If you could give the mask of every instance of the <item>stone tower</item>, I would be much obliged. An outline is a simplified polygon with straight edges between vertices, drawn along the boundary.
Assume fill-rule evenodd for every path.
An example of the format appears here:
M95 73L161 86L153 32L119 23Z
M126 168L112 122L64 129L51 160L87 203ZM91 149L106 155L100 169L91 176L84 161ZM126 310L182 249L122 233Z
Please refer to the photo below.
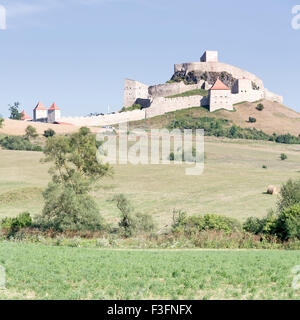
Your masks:
M47 121L47 111L46 109L41 102L38 102L38 103L34 110L33 111L33 117L34 121L48 122Z
M49 123L53 123L59 120L61 116L61 112L59 108L55 103L55 101L50 108L48 110L48 121Z
M209 100L210 112L212 112L218 109L220 109L233 110L232 97L231 93L231 89L226 86L223 82L218 79L217 79L215 83L209 91Z
M200 62L218 62L218 51L205 51L201 58L200 57Z

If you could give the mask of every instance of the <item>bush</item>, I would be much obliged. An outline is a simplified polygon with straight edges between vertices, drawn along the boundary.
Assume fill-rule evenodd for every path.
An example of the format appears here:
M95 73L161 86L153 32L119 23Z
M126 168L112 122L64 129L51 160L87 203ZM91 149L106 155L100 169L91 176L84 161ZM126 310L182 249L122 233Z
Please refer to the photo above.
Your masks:
M25 130L25 136L24 136L26 140L30 140L30 138L34 138L33 139L37 137L38 137L38 135L36 130L37 129L32 126L30 124Z
M235 219L217 215L213 214L207 214L203 216L193 216L187 217L181 211L178 217L175 221L172 226L174 231L197 232L207 230L213 230L229 232L239 231L242 229L240 223Z
M138 232L150 232L154 230L155 226L152 216L145 214L138 213L134 215L134 210L129 201L123 194L118 194L114 196L113 200L116 204L121 213L121 219L119 225L121 232L125 237L129 237L134 235Z
M267 169L267 166L265 165L262 166L263 169Z
M284 161L285 160L288 158L286 154L284 153L283 152L280 156L280 159Z
M56 133L53 129L47 129L46 131L45 129L43 136L47 138L50 137L54 136Z
M133 104L132 106L128 107L123 107L120 111L120 113L123 112L131 111L136 110L140 110L142 108L140 104Z
M37 145L33 144L29 141L23 137L19 136L6 136L2 138L1 137L0 142L1 146L5 149L10 150L16 150L35 151L42 151L42 147Z
M262 111L264 109L264 105L260 103L261 104L258 104L256 108L258 111Z
M277 204L277 208L279 213L283 212L284 210L285 209L292 206L300 203L300 179L296 180L293 180L289 179L286 183L282 185L280 189L279 196Z
M276 224L277 222L275 214L271 211L268 215L267 217L261 219L254 217L250 217L247 219L243 225L243 230L257 235L260 234L267 234L274 235L276 232Z
M14 234L24 228L32 226L32 220L30 216L30 213L26 212L25 212L23 213L22 213L16 217L13 218L7 217L3 219L2 218L1 225L2 229L6 232L8 236L10 236Z
M256 118L252 117L249 117L249 122L251 123L255 123L256 122Z
M48 229L52 229L59 232L68 231L77 231L86 230L95 231L104 229L104 222L100 215L98 206L94 199L89 195L84 193L82 194L77 194L73 188L69 186L63 186L55 183L51 183L43 194L45 201L45 203L42 215L37 218L36 222L39 227L45 230Z
M290 207L283 210L283 212L279 214L277 222L276 235L282 240L297 239L295 238L300 239L300 204L296 204L296 205Z
M2 128L4 121L4 120L0 115L0 128Z
M137 213L135 214L136 226L136 230L140 232L144 232L147 233L151 232L155 230L156 226L151 215L142 213Z

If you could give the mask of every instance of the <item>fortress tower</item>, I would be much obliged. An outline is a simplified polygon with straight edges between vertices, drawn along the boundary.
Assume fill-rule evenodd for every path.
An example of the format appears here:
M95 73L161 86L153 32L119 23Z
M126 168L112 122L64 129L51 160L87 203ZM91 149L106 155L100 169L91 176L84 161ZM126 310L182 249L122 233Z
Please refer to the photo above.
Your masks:
M200 62L218 62L218 51L205 51L201 58L200 57Z
M54 102L50 108L48 110L48 123L53 123L59 120L61 116L61 111L58 106Z
M34 121L47 122L47 111L46 109L41 102L38 102L38 103L34 110L33 111L33 117Z
M211 89L209 91L209 106L210 112L212 112L218 109L234 110L233 109L233 108L231 96L231 89L224 84L223 82L218 79L217 79L215 83Z

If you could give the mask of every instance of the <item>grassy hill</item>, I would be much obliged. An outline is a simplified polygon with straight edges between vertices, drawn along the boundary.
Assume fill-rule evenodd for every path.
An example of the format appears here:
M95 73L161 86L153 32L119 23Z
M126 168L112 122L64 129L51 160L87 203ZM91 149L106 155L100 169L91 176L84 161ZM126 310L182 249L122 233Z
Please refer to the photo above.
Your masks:
M251 216L264 217L268 210L275 207L277 196L266 195L267 187L272 184L279 186L290 178L300 178L300 145L287 145L264 141L232 140L223 138L205 137L205 144L206 159L204 173L199 176L189 176L185 174L186 165L130 165L114 165L114 177L104 179L100 189L94 193L101 209L101 214L110 222L116 225L119 219L119 212L114 204L110 201L116 193L124 193L132 202L137 211L151 214L160 227L171 224L173 209L183 209L189 214L196 214L213 213L235 217L242 221ZM40 213L43 207L42 192L49 182L48 165L39 162L44 155L40 152L0 150L0 218L7 216L14 216L24 211L28 211L34 215ZM284 161L280 160L280 153L285 153L289 158ZM263 165L267 165L267 169L262 169Z
M203 117L207 116L219 119L227 119L231 124L235 124L243 128L255 128L263 131L268 134L272 134L275 132L278 134L284 134L289 133L296 136L300 135L300 113L297 112L279 103L264 100L260 102L264 105L264 109L262 111L258 111L256 107L258 103L253 103L245 102L234 106L235 111L219 110L211 113L207 109L200 107L190 108L168 113L167 114L144 120L131 122L130 127L133 128L139 127L140 128L160 128L167 127L170 122L174 119L176 115L182 116L189 115L193 117ZM257 118L255 123L248 123L249 117Z

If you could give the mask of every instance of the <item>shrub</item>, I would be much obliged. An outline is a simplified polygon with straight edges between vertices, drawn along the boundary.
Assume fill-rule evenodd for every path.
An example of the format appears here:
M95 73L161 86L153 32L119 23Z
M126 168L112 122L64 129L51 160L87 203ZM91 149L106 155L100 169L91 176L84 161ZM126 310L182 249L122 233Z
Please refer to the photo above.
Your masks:
M267 166L265 165L262 166L263 169L267 169Z
M125 236L129 236L133 235L135 227L135 222L133 216L133 209L130 203L127 199L123 194L119 194L115 195L112 201L116 202L117 207L120 211L121 215L121 219L119 223L119 227L123 230Z
M276 231L276 225L277 221L275 215L272 210L267 216L267 217L261 219L254 217L250 217L244 222L243 226L243 230L257 235L258 234L267 234L274 235Z
M32 220L30 216L30 213L26 212L19 214L18 216L13 218L7 217L3 219L2 218L1 225L2 229L6 232L8 236L10 236L14 234L20 230L26 227L30 227L32 224Z
M217 215L213 214L207 214L203 216L193 216L187 217L181 213L181 215L177 221L175 219L175 224L173 224L173 230L181 230L187 232L197 232L207 230L215 230L229 232L237 231L241 230L241 224L235 219Z
M123 112L131 111L136 110L140 110L142 108L140 104L133 104L132 106L128 107L123 107L120 111L120 113Z
M259 103L256 108L258 111L262 111L264 109L264 105L261 103Z
M252 117L249 117L249 122L251 123L255 123L256 122L256 118Z
M284 161L285 160L288 158L286 154L284 153L283 152L280 156L280 159Z
M289 179L286 183L281 186L278 199L277 206L278 212L283 212L284 209L300 203L300 179L296 180L293 180Z
M48 229L52 229L59 232L66 231L77 231L86 230L95 231L104 229L104 222L100 215L98 206L94 199L89 195L84 193L82 194L77 194L73 188L69 186L63 186L60 184L51 183L43 194L45 201L43 212L36 220L37 225L44 230Z
M30 140L30 138L34 138L33 139L37 137L38 137L38 135L36 130L37 129L32 126L30 124L25 130L25 136L24 136L26 140Z
M279 214L277 222L276 235L282 240L286 240L293 239L295 238L300 239L300 203L285 209Z
M121 215L121 219L119 225L121 232L125 237L129 237L134 235L138 232L150 232L154 230L155 226L152 216L145 214L138 213L134 215L134 210L131 204L127 198L122 194L118 194L114 196L112 201L116 202L117 207L120 211Z
M136 223L136 227L137 231L149 233L155 230L156 226L151 215L143 213L136 213L135 215Z
M5 149L10 150L16 150L35 151L42 151L42 149L40 146L33 144L29 141L23 137L19 136L4 136L0 141L1 146Z
M50 137L54 136L56 133L53 129L47 129L46 131L45 129L43 136L47 138Z
M0 115L0 128L2 128L4 121L4 120Z

